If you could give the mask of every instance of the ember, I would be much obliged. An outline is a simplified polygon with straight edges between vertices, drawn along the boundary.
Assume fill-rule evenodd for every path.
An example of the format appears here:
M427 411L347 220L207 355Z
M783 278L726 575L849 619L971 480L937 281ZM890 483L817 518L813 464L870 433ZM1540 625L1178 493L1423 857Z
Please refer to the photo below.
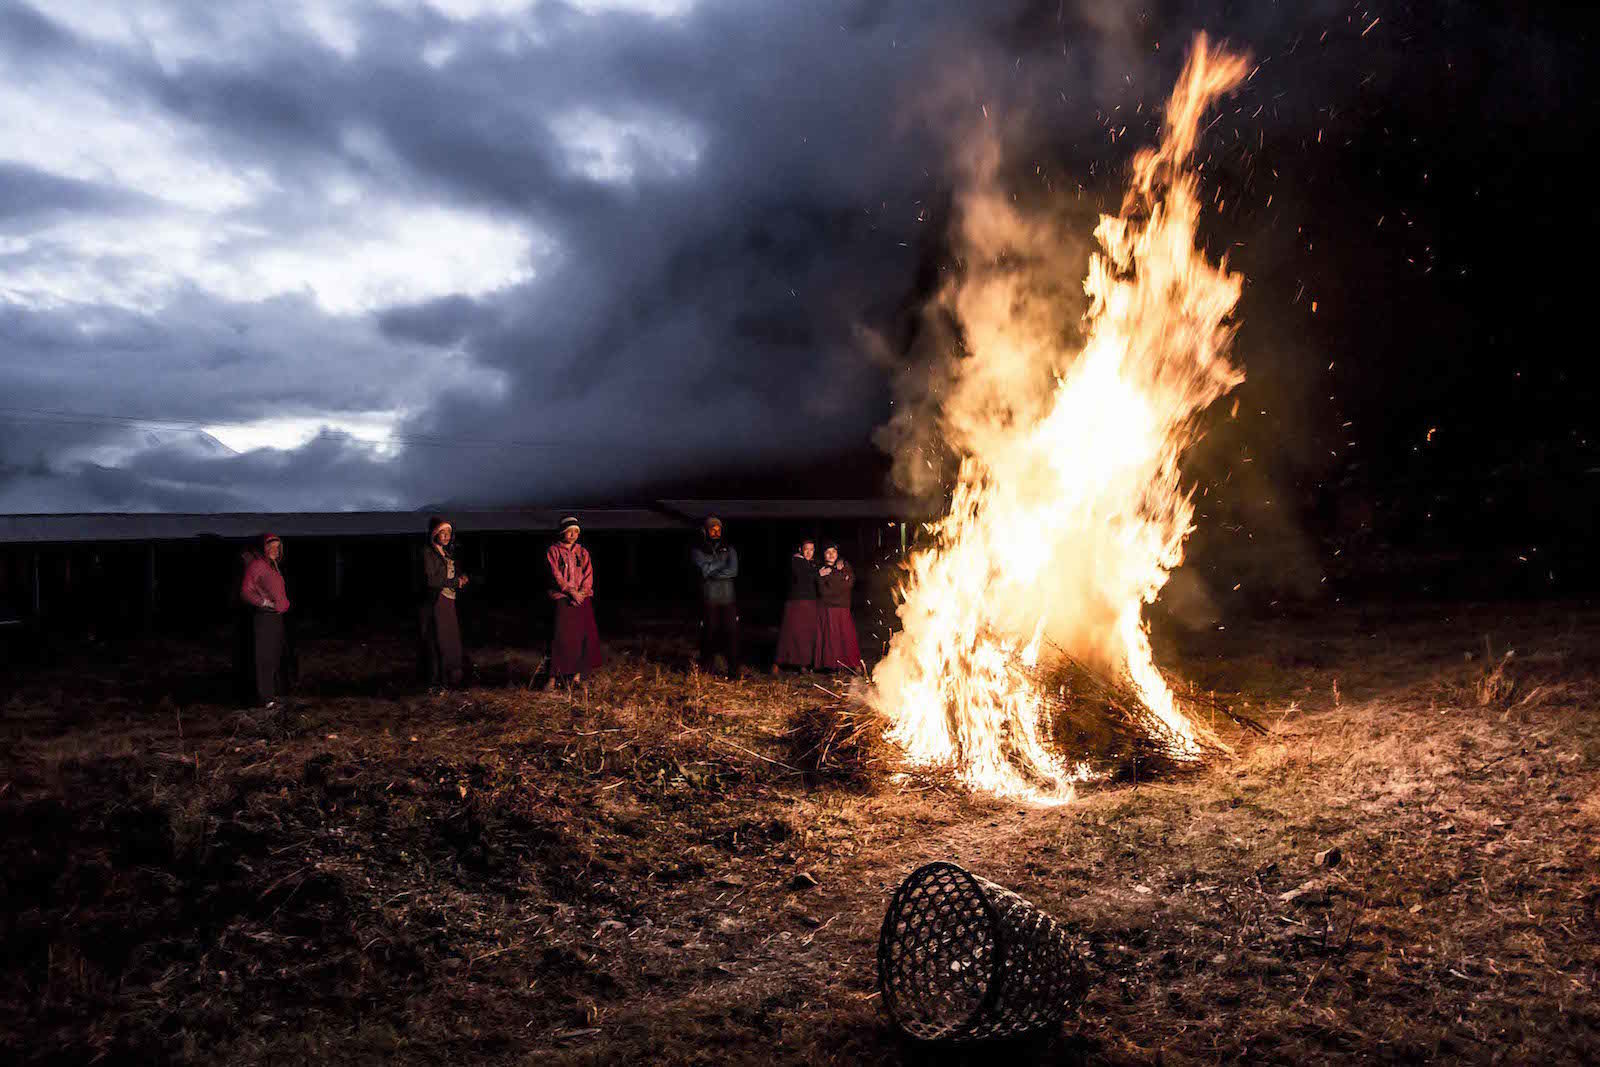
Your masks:
M934 544L911 559L898 610L903 626L874 675L877 703L894 724L890 735L914 762L952 764L972 788L1054 802L1067 801L1088 768L1068 765L1046 728L1051 694L1040 686L1037 666L1043 641L1129 685L1164 752L1189 761L1219 742L1181 709L1153 660L1144 613L1180 562L1194 516L1191 494L1181 483L1179 460L1198 435L1197 416L1244 379L1226 357L1243 279L1205 257L1195 242L1201 202L1192 158L1202 117L1211 101L1240 83L1248 69L1243 57L1212 49L1201 36L1167 106L1165 135L1158 147L1139 152L1121 213L1101 218L1084 288L1089 300L1081 348L1064 351L1049 310L1034 314L1042 284L1006 264L1011 242L1035 231L1010 200L981 183L964 198L963 236L978 267L941 297L963 325L969 353L940 412L942 433L961 461L948 515L931 527Z

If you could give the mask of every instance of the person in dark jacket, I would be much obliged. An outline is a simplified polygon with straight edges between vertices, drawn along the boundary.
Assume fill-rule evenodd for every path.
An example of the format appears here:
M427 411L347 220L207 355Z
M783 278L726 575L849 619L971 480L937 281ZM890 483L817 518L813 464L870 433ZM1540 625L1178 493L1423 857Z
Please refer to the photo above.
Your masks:
M550 673L552 680L580 681L583 674L596 670L604 663L593 606L594 575L591 557L584 546L579 543L581 528L577 518L571 516L561 519L558 538L548 549L546 555L550 584L549 595L553 604L554 622L550 654Z
M798 545L790 560L790 583L784 606L772 671L776 675L784 667L809 669L815 664L819 634L818 587L818 567L815 561L815 542L808 537Z
M282 570L283 545L279 536L269 533L263 535L258 547L244 553L244 570L239 589L240 619L238 673L243 699L252 706L274 708L289 682L285 616L291 607Z
M857 672L864 671L851 609L851 601L855 578L853 570L847 562L840 558L837 546L829 543L824 550L822 565L818 572L820 599L820 620L816 664L820 669L831 670L842 669Z
M691 560L700 575L702 604L701 667L710 670L716 655L723 655L730 679L738 679L740 672L738 654L738 617L734 585L739 569L737 550L723 541L723 524L717 516L710 516L704 522L702 536L691 552Z
M429 543L423 554L423 594L419 609L421 674L425 683L431 687L458 685L462 681L463 665L462 643L456 605L457 593L468 585L468 577L457 569L453 553L453 526L442 518L434 517L429 519Z

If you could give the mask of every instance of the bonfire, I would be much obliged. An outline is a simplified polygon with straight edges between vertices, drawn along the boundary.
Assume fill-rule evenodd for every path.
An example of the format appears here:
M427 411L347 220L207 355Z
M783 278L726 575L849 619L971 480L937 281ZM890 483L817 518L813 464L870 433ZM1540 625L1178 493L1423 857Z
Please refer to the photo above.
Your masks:
M1057 287L1032 275L1054 263L1029 246L1045 224L1024 217L994 180L993 152L960 203L969 270L939 297L962 327L966 349L938 415L942 439L960 460L947 515L930 526L931 544L911 558L897 605L902 627L873 675L873 702L891 723L889 736L914 764L949 764L970 787L998 794L1059 803L1095 771L1086 757L1102 753L1072 748L1092 715L1166 760L1192 761L1224 745L1180 703L1154 660L1144 613L1181 561L1196 511L1179 463L1200 432L1200 414L1244 380L1228 357L1242 278L1204 255L1195 238L1202 205L1194 159L1201 121L1212 101L1238 84L1249 70L1245 58L1212 48L1200 37L1168 103L1161 143L1137 153L1120 213L1099 221L1083 287L1088 299L1078 345L1064 343L1057 308L1040 304Z

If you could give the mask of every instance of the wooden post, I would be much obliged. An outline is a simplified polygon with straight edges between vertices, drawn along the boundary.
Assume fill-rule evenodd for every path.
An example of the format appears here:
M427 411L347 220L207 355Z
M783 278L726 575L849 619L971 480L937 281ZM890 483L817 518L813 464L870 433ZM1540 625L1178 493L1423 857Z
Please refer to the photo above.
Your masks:
M158 604L157 556L155 542L147 544L145 565L145 628L150 629L154 625Z
M343 598L344 578L345 565L342 544L336 541L333 546L332 559L332 591L333 599L336 604L342 602Z
M639 580L639 543L642 535L640 531L634 530L625 534L625 554L624 561L625 573L624 577L627 588L630 594L637 591Z
M63 551L62 598L58 612L62 613L68 626L76 628L83 622L79 617L79 605L73 594L73 549L69 547Z
M32 612L35 622L41 621L42 615L41 577L40 550L36 548L31 552L30 561Z

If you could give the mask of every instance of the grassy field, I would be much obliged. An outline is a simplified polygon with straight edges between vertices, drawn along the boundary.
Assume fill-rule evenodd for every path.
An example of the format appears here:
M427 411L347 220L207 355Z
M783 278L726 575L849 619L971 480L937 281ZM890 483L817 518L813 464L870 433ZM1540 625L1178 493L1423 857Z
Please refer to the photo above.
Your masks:
M851 784L820 783L796 772L792 716L829 698L804 679L717 681L686 669L671 645L623 644L593 683L569 693L526 689L536 658L518 649L479 649L479 686L438 697L408 689L404 639L305 642L301 695L280 714L241 713L214 698L224 649L179 643L99 649L20 678L0 711L0 832L5 960L0 966L0 1058L13 1063L480 1063L978 1062L994 1051L938 1051L900 1043L875 997L875 940L890 891L913 866L946 857L1019 892L1069 924L1090 946L1091 994L1062 1030L1006 1051L1029 1060L1100 1063L1424 1061L1591 1062L1600 1054L1600 845L1600 616L1584 609L1475 607L1333 614L1198 634L1158 633L1164 663L1260 721L1266 736L1224 728L1238 754L1176 779L1092 785L1070 806L1046 810L969 795L937 773L899 774L886 763Z

